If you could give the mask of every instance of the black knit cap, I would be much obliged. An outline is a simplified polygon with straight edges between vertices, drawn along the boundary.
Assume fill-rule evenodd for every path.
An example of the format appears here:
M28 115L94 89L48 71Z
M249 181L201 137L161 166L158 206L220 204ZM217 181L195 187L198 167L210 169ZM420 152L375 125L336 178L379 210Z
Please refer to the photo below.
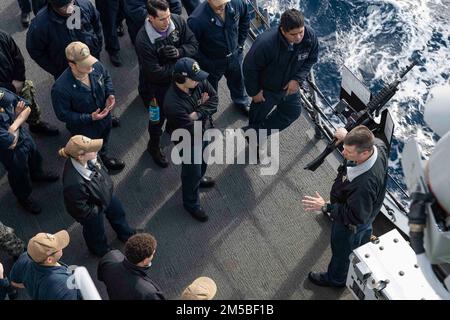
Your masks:
M68 4L72 2L72 0L49 0L49 3L56 8L60 8L67 5Z

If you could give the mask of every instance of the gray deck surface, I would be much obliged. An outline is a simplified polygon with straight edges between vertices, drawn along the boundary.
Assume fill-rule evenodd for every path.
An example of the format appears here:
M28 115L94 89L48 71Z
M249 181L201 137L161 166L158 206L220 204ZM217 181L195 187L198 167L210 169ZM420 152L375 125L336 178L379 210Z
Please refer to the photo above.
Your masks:
M276 176L260 176L258 165L211 165L206 173L216 179L217 187L201 194L202 204L210 215L210 221L202 224L193 219L182 207L181 194L180 167L172 164L166 170L157 167L146 152L147 136L147 114L137 93L138 75L137 59L129 38L126 34L121 40L124 67L116 68L111 65L106 52L102 51L102 60L111 72L116 91L117 106L114 113L120 117L121 127L113 129L110 141L110 153L125 160L126 168L114 177L116 193L124 205L131 225L144 228L156 237L158 246L152 269L152 278L160 284L169 298L176 299L185 286L198 276L211 276L218 285L217 299L351 299L348 289L337 290L313 286L306 278L310 270L325 271L330 257L329 237L331 223L319 213L306 213L300 205L301 196L318 192L327 197L335 173L329 163L325 163L314 173L302 169L318 152L317 143L306 134L312 128L303 117L280 134L280 170ZM55 232L65 228L70 231L71 241L62 259L65 263L86 266L103 298L107 298L105 286L96 279L97 258L88 253L79 226L64 209L61 183L34 185L33 195L43 207L43 212L36 217L20 209L10 190L5 171L0 167L0 221L15 228L18 235L26 241L38 232ZM43 112L43 119L57 125L62 132L61 136L49 138L34 137L44 158L46 167L62 172L64 160L57 156L57 150L67 142L69 135L63 124L55 118L49 94L54 79L31 60L25 48L26 31L20 25L20 12L16 0L1 0L0 5L0 28L12 34L21 49L26 61L28 79L33 80L38 92L38 101ZM223 81L219 90L220 108L214 119L217 128L239 128L246 124L246 119L230 105L229 93ZM123 245L106 222L108 237L114 247L122 249ZM167 155L173 147L167 135L164 142Z

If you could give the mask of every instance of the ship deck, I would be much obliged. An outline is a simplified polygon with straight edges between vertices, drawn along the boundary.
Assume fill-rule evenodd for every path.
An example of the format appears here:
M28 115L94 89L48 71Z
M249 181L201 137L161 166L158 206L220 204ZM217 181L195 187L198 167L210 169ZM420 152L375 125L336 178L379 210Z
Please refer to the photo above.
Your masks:
M217 299L352 299L348 289L337 290L313 286L306 278L310 270L325 271L330 258L330 221L322 214L305 212L300 203L302 196L312 194L317 190L326 198L335 174L333 163L326 161L315 173L303 170L304 165L315 157L325 144L312 138L313 130L310 121L303 116L280 135L280 168L275 176L260 176L261 165L210 165L206 174L216 179L216 187L201 194L201 201L210 218L207 223L199 223L182 209L180 167L172 164L166 169L161 169L155 165L146 150L148 138L147 127L147 113L137 93L138 65L133 47L127 34L120 39L124 66L120 68L112 67L104 50L101 59L111 72L117 99L115 115L120 117L121 126L112 130L109 153L126 161L126 169L114 176L115 192L125 207L130 224L135 227L141 227L155 236L159 244L152 268L152 278L159 283L169 298L176 299L184 288L198 276L210 276L218 285ZM80 225L74 221L64 208L61 181L53 184L35 184L33 195L43 207L43 212L35 217L20 208L11 192L4 169L0 167L0 220L15 229L17 234L26 241L38 232L53 233L62 229L69 230L71 241L62 259L65 263L87 267L102 297L107 300L105 285L97 280L96 269L99 259L89 254L82 237ZM20 25L20 11L16 0L5 0L0 3L0 28L12 34L25 57L28 79L33 80L44 120L56 125L62 133L57 137L34 137L45 160L45 166L61 173L65 160L58 157L57 152L68 140L69 134L64 125L55 118L49 93L54 79L32 61L25 48L26 31ZM222 81L219 88L220 106L214 118L218 129L243 127L247 119L232 107L226 84ZM123 244L118 241L109 225L105 222L108 238L114 248L123 249ZM375 233L380 234L390 227L383 222L376 222ZM164 136L165 151L168 155L173 147L169 137ZM21 296L26 299L26 293L22 289Z

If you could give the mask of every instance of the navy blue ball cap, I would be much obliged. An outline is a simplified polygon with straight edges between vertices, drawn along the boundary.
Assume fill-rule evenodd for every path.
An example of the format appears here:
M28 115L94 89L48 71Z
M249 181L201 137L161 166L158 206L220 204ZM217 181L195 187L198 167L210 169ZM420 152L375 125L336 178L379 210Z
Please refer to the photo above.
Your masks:
M56 8L60 8L65 6L71 3L73 1L71 0L48 0L50 1L48 2Z
M204 80L208 78L209 74L206 72L200 69L198 62L191 58L185 57L183 57L176 62L174 68L174 73L177 73L189 78L195 81L199 82Z

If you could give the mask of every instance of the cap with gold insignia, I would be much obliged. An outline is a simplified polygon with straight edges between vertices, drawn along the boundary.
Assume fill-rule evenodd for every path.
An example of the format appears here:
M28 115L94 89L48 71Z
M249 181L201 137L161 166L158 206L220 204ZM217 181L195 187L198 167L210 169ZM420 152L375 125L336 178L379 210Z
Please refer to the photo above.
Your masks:
M80 135L76 135L71 137L64 148L64 152L68 155L73 157L77 157L80 153L97 152L102 148L103 143L103 139L91 139L87 137Z
M195 81L202 81L208 78L209 74L205 71L201 70L199 64L194 59L186 57L183 57L176 62L174 68L174 73L177 73L187 77Z
M90 54L89 46L81 42L77 41L71 43L66 47L65 52L67 60L74 63L78 66L86 68L90 67L98 61L95 57Z
M70 240L69 234L66 230L62 230L54 234L44 233L39 233L29 240L27 248L28 255L37 263L43 263L47 258L60 250L64 249L69 244Z

